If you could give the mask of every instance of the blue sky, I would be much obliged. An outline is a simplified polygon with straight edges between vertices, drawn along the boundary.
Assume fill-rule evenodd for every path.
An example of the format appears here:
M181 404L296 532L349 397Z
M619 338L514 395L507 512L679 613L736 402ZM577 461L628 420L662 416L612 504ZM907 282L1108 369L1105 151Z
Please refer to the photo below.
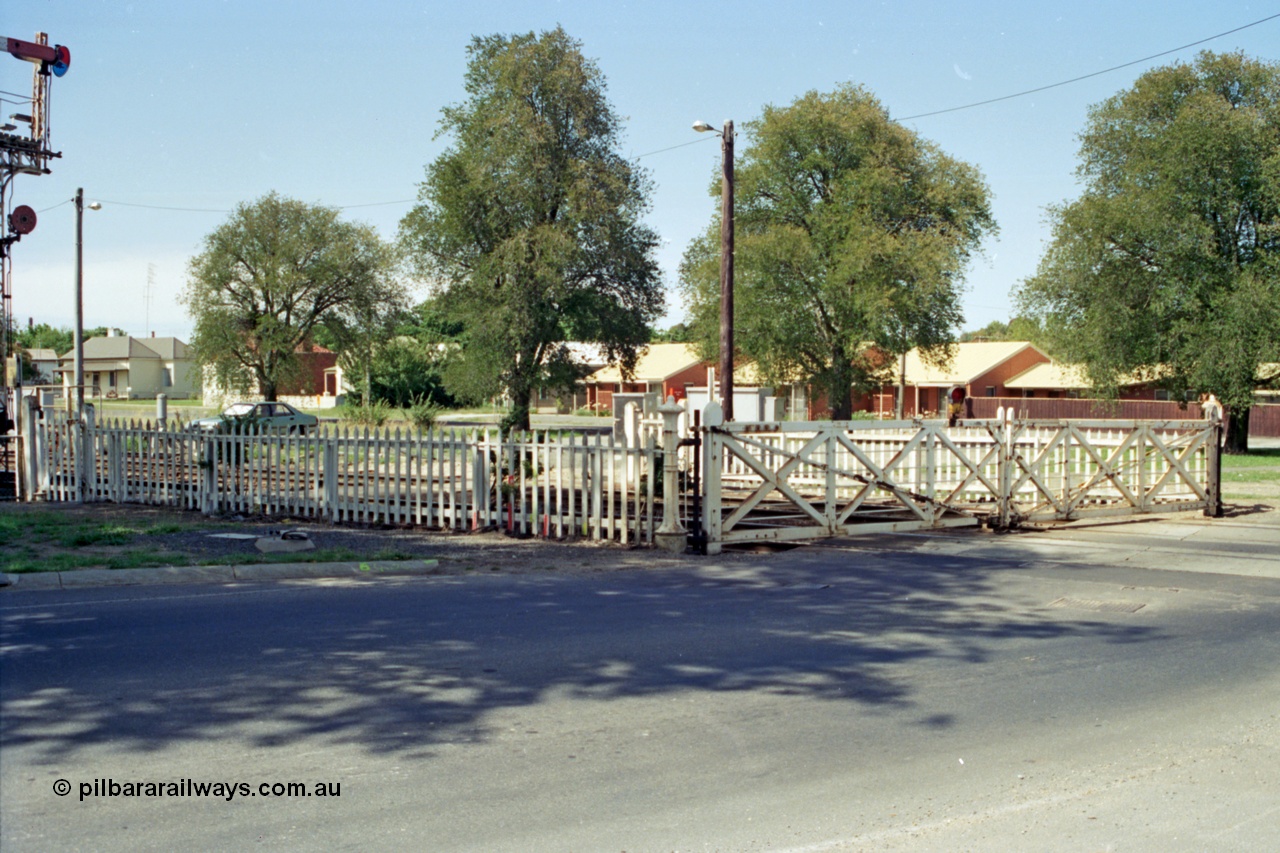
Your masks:
M441 108L461 100L467 46L472 36L564 27L600 65L615 112L624 117L623 153L640 159L655 184L649 220L664 240L658 259L668 282L668 325L684 315L674 281L680 255L719 205L708 191L718 170L719 142L689 129L695 119L744 125L766 104L785 105L805 92L851 81L867 86L897 118L911 117L1063 81L1171 49L1280 13L1280 5L1190 2L792 2L431 2L304 0L134 0L6 0L0 34L30 40L38 29L72 50L72 68L52 85L52 147L64 154L48 176L16 178L11 201L39 211L39 227L13 248L14 319L69 326L73 318L74 208L68 203L78 186L103 209L85 212L85 323L184 337L192 325L177 301L189 259L234 206L271 192L345 208L346 217L370 223L390 239L415 196L425 168L448 142L434 138ZM989 241L967 276L966 329L1010 316L1010 289L1034 271L1047 237L1044 206L1074 197L1077 140L1090 106L1128 87L1145 69L1193 59L1198 50L1239 51L1270 62L1280 59L1280 18L1181 52L1022 98L903 122L948 153L979 166L992 189L1000 236ZM0 55L0 91L25 96L30 93L32 65ZM4 116L26 110L5 93Z

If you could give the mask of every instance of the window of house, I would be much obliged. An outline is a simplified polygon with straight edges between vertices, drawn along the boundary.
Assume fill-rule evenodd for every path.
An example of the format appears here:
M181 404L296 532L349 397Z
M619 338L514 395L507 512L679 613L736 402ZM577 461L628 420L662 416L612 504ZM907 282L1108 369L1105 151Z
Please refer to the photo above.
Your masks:
M171 369L167 367L163 369L162 382L162 387L172 387L172 373Z
M985 395L992 398L996 396L996 386L986 386L986 390Z
M113 371L108 373L108 387L115 388L117 384L117 375L115 371Z

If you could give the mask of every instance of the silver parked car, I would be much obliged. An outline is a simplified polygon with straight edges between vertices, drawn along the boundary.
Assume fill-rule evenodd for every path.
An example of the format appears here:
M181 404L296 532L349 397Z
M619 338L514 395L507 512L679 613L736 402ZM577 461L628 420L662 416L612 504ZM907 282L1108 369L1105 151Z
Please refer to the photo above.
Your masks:
M255 427L267 431L303 434L315 429L319 421L316 416L300 412L285 402L242 402L231 405L218 416L195 420L188 426L195 431L216 432L231 428L235 425L243 425L247 428Z

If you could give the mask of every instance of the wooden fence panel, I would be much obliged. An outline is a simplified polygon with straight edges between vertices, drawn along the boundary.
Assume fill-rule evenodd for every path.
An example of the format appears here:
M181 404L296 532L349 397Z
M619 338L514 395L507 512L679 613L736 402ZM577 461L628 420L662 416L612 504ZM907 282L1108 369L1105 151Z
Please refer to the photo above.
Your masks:
M289 435L272 432L216 434L183 429L178 425L114 421L80 430L62 420L38 421L35 438L42 477L38 496L53 501L77 500L75 460L86 458L84 499L197 509L209 514L232 512L257 515L323 519L343 523L414 525L447 530L505 529L538 537L607 539L624 543L652 541L655 513L651 473L659 463L657 447L632 448L609 437L554 436L547 432L502 437L491 432L326 429L309 435ZM86 445L82 452L74 445L83 434Z

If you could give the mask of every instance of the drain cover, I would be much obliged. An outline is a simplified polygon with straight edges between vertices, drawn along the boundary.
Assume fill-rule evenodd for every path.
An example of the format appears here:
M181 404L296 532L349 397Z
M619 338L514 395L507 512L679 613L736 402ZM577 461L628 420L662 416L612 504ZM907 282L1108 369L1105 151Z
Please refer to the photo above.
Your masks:
M1048 607L1087 610L1098 612L1127 613L1134 613L1145 607L1145 603L1125 601L1109 601L1063 597L1050 603Z

